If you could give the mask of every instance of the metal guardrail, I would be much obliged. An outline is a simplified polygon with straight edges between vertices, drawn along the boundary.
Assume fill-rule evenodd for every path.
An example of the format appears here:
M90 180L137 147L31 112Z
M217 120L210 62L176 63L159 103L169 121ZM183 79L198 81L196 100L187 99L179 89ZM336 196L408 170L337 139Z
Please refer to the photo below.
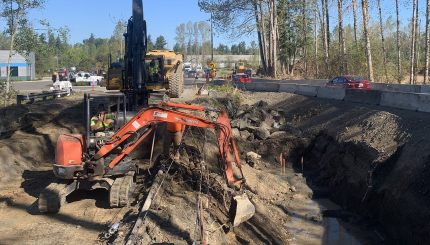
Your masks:
M45 99L52 97L50 98L54 99L61 96L70 94L70 91L64 90L60 91L45 92L39 93L30 93L25 95L19 94L16 97L16 101L18 105L22 104L23 101L30 101L30 103L34 103L37 98L42 98L42 100L47 100Z

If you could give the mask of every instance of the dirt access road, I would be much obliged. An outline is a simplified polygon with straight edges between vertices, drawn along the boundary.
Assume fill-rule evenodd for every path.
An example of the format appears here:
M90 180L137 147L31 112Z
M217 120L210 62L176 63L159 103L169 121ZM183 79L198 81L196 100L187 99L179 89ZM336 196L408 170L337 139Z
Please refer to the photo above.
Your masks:
M430 118L427 114L369 107L353 104L280 93L244 93L239 96L220 94L212 98L196 99L193 91L187 91L186 100L228 108L233 119L234 132L244 165L244 173L247 178L248 195L256 207L257 213L250 221L234 229L227 229L224 224L226 216L222 196L217 190L202 194L208 205L205 214L208 241L214 244L272 243L277 244L368 244L383 241L395 241L417 243L428 235L429 191L427 159L430 145L427 138L430 133L427 123ZM56 215L40 215L35 203L41 190L55 179L49 168L54 159L55 140L60 133L82 132L83 109L80 96L60 100L2 109L0 148L0 244L90 244L107 243L97 238L112 224L119 221L124 222L118 234L109 241L121 244L135 217L136 208L109 209L106 191L80 192L69 197L69 203ZM192 243L200 238L195 226L197 189L199 169L191 160L184 159L183 164L174 167L148 217L146 233L146 242ZM216 162L215 144L207 144L203 151L211 173L206 183L213 181L214 186L223 182L219 169L209 163ZM203 149L196 138L190 137L186 154L191 159L191 149ZM374 169L373 189L367 190L367 174L369 169ZM287 166L283 174L280 169L278 157L281 152L286 159ZM262 159L249 159L246 154L252 151ZM304 163L305 177L301 173L300 162ZM328 199L336 201L338 206Z

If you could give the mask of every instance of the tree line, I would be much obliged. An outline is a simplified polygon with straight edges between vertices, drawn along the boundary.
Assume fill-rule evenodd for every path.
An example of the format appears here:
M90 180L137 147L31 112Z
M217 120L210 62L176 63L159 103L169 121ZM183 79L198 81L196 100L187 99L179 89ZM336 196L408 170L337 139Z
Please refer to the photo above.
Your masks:
M429 25L429 18L430 0L272 0L198 0L201 9L213 16L215 30L235 36L252 34L256 35L262 68L267 75L274 77L288 77L301 76L307 78L328 78L341 74L353 74L365 76L371 81L385 82L428 83L429 79L429 44L430 40ZM400 18L398 9L410 6L410 18ZM381 6L382 2L393 6L394 16ZM352 16L351 23L345 23L345 16Z
M14 49L20 53L25 55L29 50L35 53L36 61L36 72L39 77L49 75L57 69L65 67L65 68L76 67L80 70L95 72L107 71L108 66L109 56L111 56L113 62L122 60L124 56L124 40L123 35L126 31L126 22L122 21L118 21L110 38L99 38L92 34L81 42L70 44L69 37L69 30L66 26L58 29L48 26L44 29L35 30L30 28L24 33L21 29L17 32ZM166 39L162 36L157 37L154 43L150 35L148 37L148 49L165 49L167 44ZM9 50L10 46L11 36L4 32L0 32L0 49Z
M205 21L201 21L195 22L190 21L188 22L179 24L176 28L175 44L173 48L176 52L182 53L186 55L207 55L211 54L212 45L210 37L211 33L211 27L209 23ZM229 54L238 55L254 55L258 53L258 47L255 41L251 41L249 47L244 40L236 44L229 46L220 42L214 49L214 54L225 55Z

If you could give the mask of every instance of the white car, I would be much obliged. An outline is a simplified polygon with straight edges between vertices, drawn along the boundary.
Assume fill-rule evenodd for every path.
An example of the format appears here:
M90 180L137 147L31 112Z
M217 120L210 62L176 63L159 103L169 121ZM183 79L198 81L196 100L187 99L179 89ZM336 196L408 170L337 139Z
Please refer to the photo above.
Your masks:
M85 72L78 72L76 75L76 82L86 82L91 83L88 85L93 85L97 86L101 82L105 79L104 78L103 76L99 76L93 75L89 73Z
M70 95L73 90L73 89L72 85L70 81L57 81L52 85L54 86L50 87L50 91L64 91L62 92L68 91L67 96Z

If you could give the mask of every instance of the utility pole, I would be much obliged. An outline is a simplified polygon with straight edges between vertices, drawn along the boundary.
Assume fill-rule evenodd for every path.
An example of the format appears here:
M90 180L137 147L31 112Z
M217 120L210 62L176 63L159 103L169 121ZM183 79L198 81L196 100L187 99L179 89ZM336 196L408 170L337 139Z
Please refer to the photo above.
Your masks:
M213 34L213 16L211 12L211 20L210 18L211 24L211 61L215 60L214 59L214 49Z

